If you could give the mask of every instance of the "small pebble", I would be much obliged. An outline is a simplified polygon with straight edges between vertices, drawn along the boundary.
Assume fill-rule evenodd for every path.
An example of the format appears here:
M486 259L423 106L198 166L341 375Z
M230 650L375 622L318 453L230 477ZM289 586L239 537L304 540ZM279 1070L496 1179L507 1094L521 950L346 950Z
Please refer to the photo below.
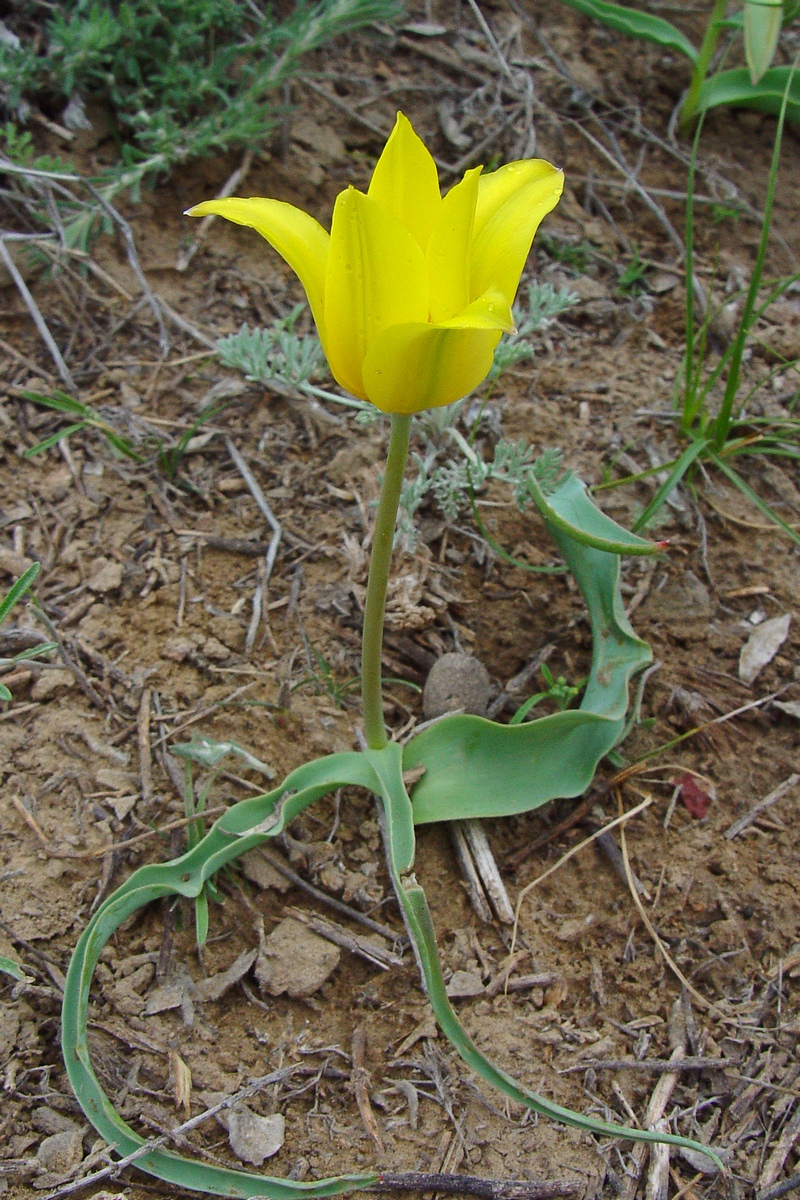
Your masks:
M73 1129L56 1133L44 1139L38 1149L36 1157L41 1170L57 1174L63 1174L80 1164L83 1158L82 1135L81 1130Z
M460 709L466 713L482 716L486 715L492 690L488 673L483 664L474 656L460 652L444 654L432 667L425 685L423 696L423 710L426 720L430 720Z

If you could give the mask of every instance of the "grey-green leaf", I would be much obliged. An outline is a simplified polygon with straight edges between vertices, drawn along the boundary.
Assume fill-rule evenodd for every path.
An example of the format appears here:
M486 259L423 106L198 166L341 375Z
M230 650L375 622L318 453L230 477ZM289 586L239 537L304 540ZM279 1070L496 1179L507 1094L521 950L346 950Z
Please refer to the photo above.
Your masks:
M698 58L698 51L685 35L668 21L638 10L600 0L563 0L571 7L602 22L606 26L618 32L655 43L665 48L675 50L683 54L693 62Z
M757 84L753 85L747 68L736 68L720 72L705 81L700 91L697 108L701 111L723 105L747 108L777 116L781 111L784 95L788 83L789 91L786 114L789 120L800 124L800 74L790 67L780 66L767 70Z

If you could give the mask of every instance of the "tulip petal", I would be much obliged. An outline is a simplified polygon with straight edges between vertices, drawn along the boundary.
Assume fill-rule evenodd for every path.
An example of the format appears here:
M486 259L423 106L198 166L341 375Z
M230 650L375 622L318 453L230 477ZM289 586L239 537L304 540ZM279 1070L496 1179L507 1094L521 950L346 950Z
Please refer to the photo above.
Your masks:
M489 289L470 304L460 314L441 324L447 327L456 328L494 329L503 332L514 331L514 320L510 305L505 295L497 289Z
M474 228L471 282L471 295L478 296L490 287L499 287L511 304L535 233L543 217L555 207L563 190L563 173L542 160L524 160L511 163L480 178Z
M398 112L395 126L375 167L368 191L370 197L392 213L413 235L424 252L427 248L430 236L442 204L436 165L430 153L405 116Z
M369 197L351 187L339 195L334 209L325 292L326 353L334 378L355 396L365 397L360 368L372 344L386 327L425 320L428 314L428 287L423 254L417 242L395 216Z
M430 320L435 323L446 321L464 310L470 301L470 285L473 229L481 168L476 168L467 172L462 180L451 189L444 198L428 244L427 265L430 288Z
M186 215L195 216L218 215L234 223L253 228L266 239L298 276L306 292L323 345L326 341L324 314L325 277L329 242L329 234L313 217L290 204L272 199L252 197L219 199L203 202L189 209Z
M494 351L503 331L514 326L506 298L501 293L489 292L471 305L461 314L445 324L413 323L390 326L376 338L363 363L363 380L366 397L379 409L392 413L413 413L454 402L471 392L487 376L492 364Z

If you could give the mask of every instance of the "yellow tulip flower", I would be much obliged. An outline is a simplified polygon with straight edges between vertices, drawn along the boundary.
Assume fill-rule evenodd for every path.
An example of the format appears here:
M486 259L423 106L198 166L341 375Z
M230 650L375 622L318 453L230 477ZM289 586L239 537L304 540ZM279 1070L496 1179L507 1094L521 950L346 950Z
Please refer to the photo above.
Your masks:
M563 173L543 160L517 160L483 176L480 167L471 170L442 198L435 161L404 115L398 112L396 124L377 163L366 195L351 185L336 199L330 235L313 217L290 204L267 198L230 198L205 201L187 211L192 216L218 215L258 231L295 271L305 289L332 375L345 390L389 413L408 414L450 403L468 394L487 376L501 333L514 329L511 306L536 229L545 215L555 207L563 188Z

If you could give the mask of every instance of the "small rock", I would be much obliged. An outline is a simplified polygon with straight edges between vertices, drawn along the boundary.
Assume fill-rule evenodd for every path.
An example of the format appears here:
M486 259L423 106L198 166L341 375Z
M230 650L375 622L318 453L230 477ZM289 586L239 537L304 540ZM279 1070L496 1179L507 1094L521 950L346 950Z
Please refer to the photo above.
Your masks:
M236 1110L220 1114L225 1120L231 1148L239 1159L260 1167L265 1160L276 1154L283 1145L285 1133L285 1120L282 1114L275 1114L265 1117L255 1114L246 1105L242 1105Z
M113 810L115 816L118 821L122 821L131 812L135 806L139 797L138 793L109 798L108 803Z
M584 1046L577 1051L576 1057L579 1059L601 1059L607 1056L613 1056L616 1047L613 1039L609 1034L595 1041Z
M582 936L595 919L593 913L584 918L576 918L565 921L556 932L556 936L559 940L567 942L576 940Z
M116 590L121 586L123 577L123 565L115 560L107 560L99 559L95 565L97 568L87 585L90 590L96 593L103 594Z
M291 918L286 918L280 922L265 940L256 962L256 977L262 990L274 996L286 993L293 998L309 996L319 989L331 975L339 963L340 953L338 948L317 935L300 922Z
M144 1015L149 1016L178 1008L185 1010L191 1007L196 991L195 985L185 968L179 964L178 968L148 994Z
M257 950L243 951L228 969L202 980L196 985L197 999L204 1002L219 1000L232 987L247 974L255 961L257 954Z
M678 276L670 272L658 270L647 276L647 281L649 289L656 295L667 293L672 290L679 284L680 280Z
M224 661L232 657L232 651L215 637L208 637L202 645L202 654L208 659L212 661Z
M443 655L434 665L428 675L423 694L423 711L426 719L433 719L458 709L471 714L485 717L491 694L491 686L488 673L482 663L474 656L463 653L451 653Z
M319 872L318 881L325 890L337 895L343 891L345 884L345 872L335 865L326 865Z
M161 650L161 657L180 663L184 661L197 651L198 639L190 635L173 637L166 640Z
M35 701L45 701L73 687L75 683L74 677L70 671L63 669L45 670L36 681L31 689L31 699Z
M289 890L291 883L272 866L262 853L260 849L256 848L248 852L240 858L239 862L247 879L263 890L274 889L282 894Z
M82 1133L77 1128L56 1133L44 1139L38 1149L36 1157L40 1169L55 1174L62 1175L80 1164L83 1158Z
M739 662L739 677L747 684L752 684L760 672L775 656L788 635L792 615L787 614L767 620L758 625L741 650Z
M709 332L726 346L731 343L737 331L741 312L741 301L731 301L720 308L712 318L709 324Z
M21 554L16 553L12 549L0 546L0 571L6 574L18 577L32 566L33 560Z
M115 986L113 990L113 1003L115 1008L124 1015L137 1017L142 1015L145 1009L145 999L132 989L130 979L122 979Z
M676 1152L687 1162L693 1171L697 1171L708 1177L719 1173L718 1169L714 1162L708 1157L690 1147L680 1146ZM731 1154L731 1150L715 1146L715 1151L725 1164Z
M285 1135L285 1119L280 1113L264 1117L254 1113L246 1104L238 1103L235 1107L215 1113L215 1120L228 1132L231 1149L241 1160L259 1167L282 1148ZM210 1108L227 1099L226 1092L202 1091L199 1098Z
M143 402L140 395L126 380L122 380L119 385L120 399L125 406L131 409L136 409L141 407Z
M578 296L580 300L585 301L604 300L609 298L609 289L601 282L589 276L581 276L569 282L569 290Z
M320 125L305 113L293 118L291 131L294 139L302 145L315 152L322 158L330 160L343 160L347 158L347 151L344 144L330 125Z
M484 993L484 987L480 977L477 972L465 970L456 970L447 985L447 994L450 999L462 999L475 997Z
M104 767L98 769L95 773L95 780L100 787L108 788L117 791L122 791L129 790L134 785L135 777L131 774L121 769L117 768Z
M686 570L681 578L671 578L662 589L652 592L647 608L649 615L667 625L685 632L687 621L696 622L705 622L712 616L714 608L709 591L692 570Z
M65 1132L74 1132L77 1128L76 1124L65 1115L47 1106L43 1106L34 1110L31 1116L31 1125L40 1132L49 1135Z

